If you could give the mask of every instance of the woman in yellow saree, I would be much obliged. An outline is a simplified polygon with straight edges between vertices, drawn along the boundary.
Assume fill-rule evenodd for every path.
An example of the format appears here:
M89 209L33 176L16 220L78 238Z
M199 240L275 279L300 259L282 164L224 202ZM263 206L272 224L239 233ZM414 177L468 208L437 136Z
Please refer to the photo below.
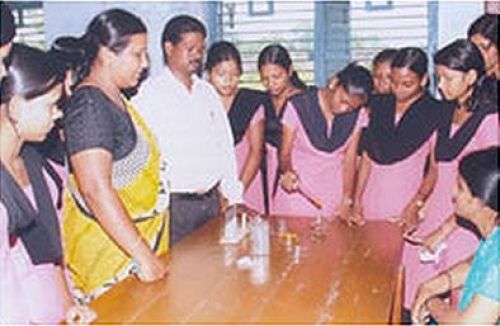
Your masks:
M102 13L92 20L82 40L87 56L81 70L81 79L67 105L64 119L66 144L71 172L65 197L63 220L63 236L65 255L77 295L84 301L90 301L133 272L137 272L142 281L155 281L166 274L166 264L157 256L168 251L168 195L160 174L163 169L160 153L154 138L136 111L121 94L121 90L137 86L142 70L147 67L147 43L146 28L139 18L123 10L112 9Z

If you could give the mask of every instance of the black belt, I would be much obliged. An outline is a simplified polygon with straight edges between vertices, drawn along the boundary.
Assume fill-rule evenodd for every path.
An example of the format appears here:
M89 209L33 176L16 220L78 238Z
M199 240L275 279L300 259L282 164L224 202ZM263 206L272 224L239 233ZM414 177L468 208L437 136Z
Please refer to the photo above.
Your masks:
M177 199L188 200L203 200L208 198L215 194L217 190L219 183L217 183L217 184L207 191L205 192L188 192L172 193L171 196Z

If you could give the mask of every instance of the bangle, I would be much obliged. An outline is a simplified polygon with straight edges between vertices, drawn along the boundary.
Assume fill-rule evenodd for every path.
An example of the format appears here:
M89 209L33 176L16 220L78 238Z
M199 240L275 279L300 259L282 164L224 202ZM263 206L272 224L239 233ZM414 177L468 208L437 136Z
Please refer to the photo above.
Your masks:
M415 203L418 208L420 208L424 207L425 203L424 200L420 199L416 199L418 200L415 200Z
M353 202L352 198L350 197L345 197L342 199L342 203L349 205L347 206L352 206Z

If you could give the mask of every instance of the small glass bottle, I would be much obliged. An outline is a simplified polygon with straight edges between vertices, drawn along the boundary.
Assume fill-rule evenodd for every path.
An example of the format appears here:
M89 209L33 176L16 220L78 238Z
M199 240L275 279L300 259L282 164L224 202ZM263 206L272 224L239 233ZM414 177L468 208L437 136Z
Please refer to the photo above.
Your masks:
M225 243L232 242L232 239L236 238L238 233L238 224L236 207L232 206L225 212L221 227L220 238L220 242Z
M252 254L257 256L262 255L269 255L270 248L269 239L269 222L263 219L259 215L255 219L252 232Z

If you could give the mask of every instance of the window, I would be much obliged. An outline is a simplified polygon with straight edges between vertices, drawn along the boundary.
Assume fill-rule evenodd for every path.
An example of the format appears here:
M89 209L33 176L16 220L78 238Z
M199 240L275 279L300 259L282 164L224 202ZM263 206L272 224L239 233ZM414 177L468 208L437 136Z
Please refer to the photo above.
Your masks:
M241 53L244 73L241 79L241 86L262 89L259 73L257 69L257 62L260 51L266 46L272 43L279 43L286 47L289 52L293 62L294 68L305 83L312 84L314 80L314 1L292 2L253 1L247 2L222 2L220 7L221 13L222 34L218 37L234 43ZM270 9L270 13L264 14L264 9ZM251 14L250 8L254 9L254 14ZM260 14L255 14L255 10Z
M324 85L328 78L351 61L356 61L369 68L376 53L385 48L399 48L407 46L422 47L431 57L436 48L437 28L437 2L433 1L426 2L415 0L384 1L308 1L242 2L234 1L222 2L219 8L221 32L217 37L233 42L240 51L242 56L244 73L241 80L244 87L262 88L257 67L258 54L263 47L271 43L280 43L289 50L294 66L302 80L308 84ZM272 13L264 15L252 15L249 10L251 2L263 7L272 4Z
M399 48L409 46L420 47L427 51L429 43L429 31L433 28L429 19L431 6L427 2L417 1L394 1L392 10L366 10L364 3L354 2L351 3L350 20L350 26L351 34L350 38L351 60L355 60L363 64L368 67L371 67L371 61L378 52L385 48ZM437 35L437 30L431 33Z
M16 36L14 40L16 42L21 43L40 48L45 48L45 41L44 28L45 24L44 20L43 3L38 1L31 1L21 2L15 1L17 2L7 2L8 6L12 9L16 24Z

